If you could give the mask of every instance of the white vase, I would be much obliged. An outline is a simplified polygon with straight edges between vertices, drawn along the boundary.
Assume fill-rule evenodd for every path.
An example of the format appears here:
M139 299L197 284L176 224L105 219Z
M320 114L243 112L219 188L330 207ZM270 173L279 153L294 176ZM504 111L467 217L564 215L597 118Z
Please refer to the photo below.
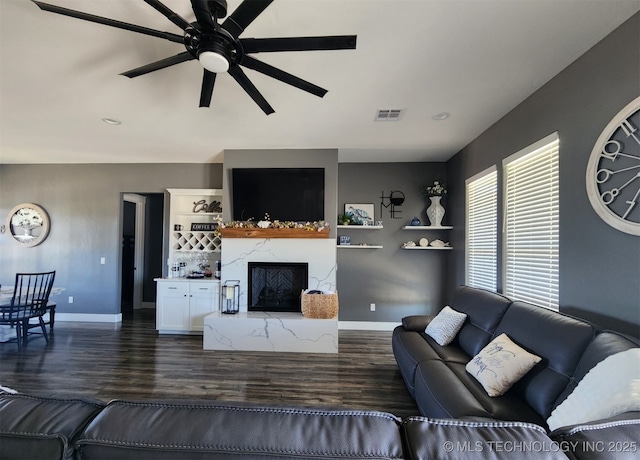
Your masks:
M445 209L440 203L442 196L430 196L431 203L426 212L428 218L431 226L439 227L442 225L442 221L445 214Z

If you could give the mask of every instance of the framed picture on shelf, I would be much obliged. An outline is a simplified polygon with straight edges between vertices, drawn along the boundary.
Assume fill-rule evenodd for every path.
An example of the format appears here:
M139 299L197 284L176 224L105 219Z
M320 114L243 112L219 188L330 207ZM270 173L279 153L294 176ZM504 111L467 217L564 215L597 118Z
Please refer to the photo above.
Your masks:
M356 225L374 225L374 204L360 204L346 203L344 207L344 212L353 215L353 223Z

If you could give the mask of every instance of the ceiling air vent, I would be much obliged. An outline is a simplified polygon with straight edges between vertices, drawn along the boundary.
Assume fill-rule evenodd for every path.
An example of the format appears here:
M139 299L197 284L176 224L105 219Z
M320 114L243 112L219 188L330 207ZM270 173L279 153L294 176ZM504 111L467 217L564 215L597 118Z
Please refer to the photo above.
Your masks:
M376 114L375 121L398 121L400 118L403 111L402 109L379 109Z

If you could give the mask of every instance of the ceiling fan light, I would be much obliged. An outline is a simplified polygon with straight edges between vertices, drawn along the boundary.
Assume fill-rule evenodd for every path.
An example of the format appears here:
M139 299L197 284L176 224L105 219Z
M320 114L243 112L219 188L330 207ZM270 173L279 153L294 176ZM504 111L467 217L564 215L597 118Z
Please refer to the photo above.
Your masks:
M229 61L223 56L213 51L202 51L198 56L199 61L202 66L207 70L214 73L224 73L228 71L229 67Z

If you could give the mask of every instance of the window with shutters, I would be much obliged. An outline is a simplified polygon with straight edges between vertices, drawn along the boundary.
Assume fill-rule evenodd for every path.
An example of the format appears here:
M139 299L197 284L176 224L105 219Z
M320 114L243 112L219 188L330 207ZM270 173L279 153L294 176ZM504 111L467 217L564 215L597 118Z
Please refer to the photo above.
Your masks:
M503 242L504 292L509 298L526 301L557 310L559 301L559 140L556 132L504 160L504 207Z
M465 283L470 286L495 291L497 287L497 168L493 166L466 181L466 268Z

